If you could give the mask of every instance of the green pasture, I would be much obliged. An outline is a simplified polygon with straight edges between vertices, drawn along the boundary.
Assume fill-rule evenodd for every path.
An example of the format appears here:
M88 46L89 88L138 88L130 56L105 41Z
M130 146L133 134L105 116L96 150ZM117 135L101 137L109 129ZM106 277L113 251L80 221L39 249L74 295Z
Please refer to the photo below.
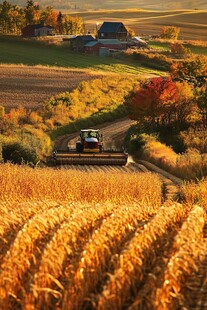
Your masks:
M112 58L113 57L101 57L71 52L67 45L60 46L50 45L41 41L27 40L21 38L7 37L2 36L0 39L0 63L5 64L16 64L33 65L54 66L75 68L97 70L108 71L118 73L141 74L145 73L148 74L158 74L161 73L157 70L152 69L143 67L138 64Z
M193 45L189 43L184 43L181 41L179 42L184 44L185 47L189 48L192 52L193 54L202 55L206 55L207 57L207 47L197 45ZM149 47L153 49L156 49L162 52L165 52L170 50L170 43L166 42L154 41L150 41L149 43Z

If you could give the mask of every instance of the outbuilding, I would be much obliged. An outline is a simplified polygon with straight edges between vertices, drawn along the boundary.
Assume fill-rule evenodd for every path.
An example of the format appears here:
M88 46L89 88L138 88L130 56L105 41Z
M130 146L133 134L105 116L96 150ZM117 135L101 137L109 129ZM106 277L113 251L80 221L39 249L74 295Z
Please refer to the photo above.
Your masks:
M85 50L85 45L89 43L89 42L93 42L97 40L91 35L79 35L81 36L76 36L75 38L71 40L71 46L72 50L80 52L84 52Z
M22 28L22 35L26 37L46 36L51 35L52 35L54 28L52 27L47 25L47 26L40 24L36 24L32 25L27 25L26 27Z
M128 48L128 42L124 41L121 41L117 39L99 39L98 42L102 44L104 45L102 46L109 48L107 49L123 50Z
M105 46L100 42L98 41L91 41L86 44L85 45L85 52L88 54L98 55L99 53L100 48Z

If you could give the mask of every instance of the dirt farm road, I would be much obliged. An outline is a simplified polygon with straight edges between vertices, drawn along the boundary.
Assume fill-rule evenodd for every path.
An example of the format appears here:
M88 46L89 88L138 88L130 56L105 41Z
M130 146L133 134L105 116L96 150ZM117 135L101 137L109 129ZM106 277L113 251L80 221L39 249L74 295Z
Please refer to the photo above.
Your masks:
M147 172L151 171L151 172L159 174L163 184L163 201L172 200L179 200L179 187L182 183L182 180L176 177L152 164L146 161L134 159L130 156L129 156L127 165L122 167L123 166L82 166L78 165L74 166L73 165L65 166L66 169L72 169L90 172L95 171L104 171L108 172L113 173L117 171L122 172L128 172L132 173ZM125 135L127 130L135 122L127 118L124 118L117 121L110 123L102 124L104 125L93 127L100 129L103 135L105 148L115 148L119 149L123 144L123 139ZM68 146L74 147L80 133L78 132L72 134L63 136L58 139L55 146L57 150L58 149L67 150Z

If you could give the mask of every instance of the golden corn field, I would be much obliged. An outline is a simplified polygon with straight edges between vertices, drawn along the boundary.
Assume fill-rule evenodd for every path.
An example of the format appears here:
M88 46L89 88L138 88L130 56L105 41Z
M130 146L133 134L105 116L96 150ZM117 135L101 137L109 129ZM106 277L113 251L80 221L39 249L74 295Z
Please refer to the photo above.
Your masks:
M163 181L158 175L148 172L139 172L135 165L123 167L81 167L55 170L48 168L43 169L15 166L3 163L0 167L0 265L0 309L97 309L101 310L124 309L207 309L207 284L206 280L207 264L206 254L207 250L206 210L204 202L201 206L163 200Z

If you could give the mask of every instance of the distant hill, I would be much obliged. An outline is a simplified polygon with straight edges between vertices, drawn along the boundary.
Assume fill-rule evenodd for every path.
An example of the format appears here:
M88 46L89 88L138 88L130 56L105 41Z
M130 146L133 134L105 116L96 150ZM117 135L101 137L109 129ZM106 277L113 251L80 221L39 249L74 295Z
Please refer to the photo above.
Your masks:
M192 0L173 1L171 0L139 0L141 1L133 0L123 0L115 1L107 0L103 1L91 0L86 1L82 0L69 1L67 0L41 0L37 2L43 7L47 6L51 6L57 9L78 10L101 9L115 9L136 8L155 9L159 10L186 9L207 9L207 1L197 0L198 1ZM26 0L10 0L9 3L16 4L19 6L26 6ZM0 0L1 4L3 0Z

